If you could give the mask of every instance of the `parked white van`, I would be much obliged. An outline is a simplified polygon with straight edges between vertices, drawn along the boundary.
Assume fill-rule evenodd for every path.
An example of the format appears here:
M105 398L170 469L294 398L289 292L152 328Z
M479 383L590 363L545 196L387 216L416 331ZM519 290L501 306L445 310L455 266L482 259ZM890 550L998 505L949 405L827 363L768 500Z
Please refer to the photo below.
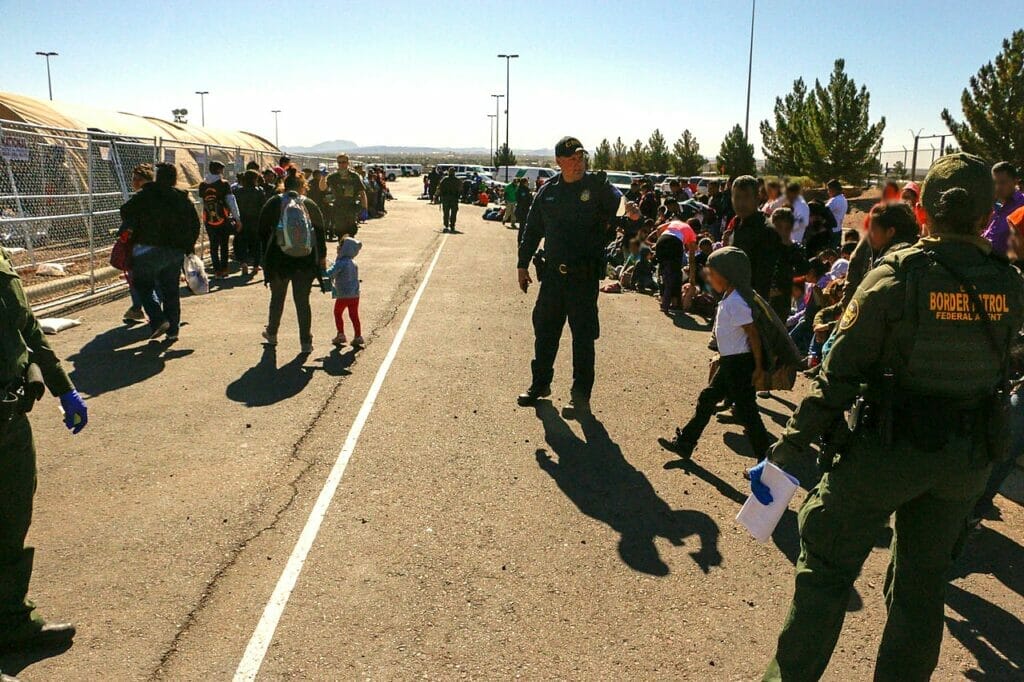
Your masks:
M531 187L536 185L538 178L545 182L557 175L558 171L554 169L543 167L517 166L512 166L508 168L508 173L506 176L506 167L499 167L494 178L500 182L508 183L510 178L527 178L531 185Z
M398 177L402 177L403 173L402 166L397 164L384 164L383 168L385 176L388 181L393 181Z

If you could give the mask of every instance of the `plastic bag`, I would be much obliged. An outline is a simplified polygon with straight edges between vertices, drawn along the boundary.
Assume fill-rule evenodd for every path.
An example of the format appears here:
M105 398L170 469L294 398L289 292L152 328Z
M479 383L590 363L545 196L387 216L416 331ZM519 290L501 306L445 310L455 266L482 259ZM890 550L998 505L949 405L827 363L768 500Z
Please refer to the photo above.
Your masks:
M205 267L203 261L194 254L184 256L183 268L187 284L190 290L195 294L205 294L209 292L209 281L205 271Z

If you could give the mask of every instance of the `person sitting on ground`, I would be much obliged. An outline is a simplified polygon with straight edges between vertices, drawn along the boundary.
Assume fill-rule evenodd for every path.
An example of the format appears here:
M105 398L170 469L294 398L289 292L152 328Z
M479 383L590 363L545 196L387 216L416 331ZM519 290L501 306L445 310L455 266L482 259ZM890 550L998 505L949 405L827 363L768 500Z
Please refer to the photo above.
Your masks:
M744 252L734 247L726 247L712 254L708 260L708 276L714 290L721 295L714 324L714 333L720 356L719 365L709 384L699 395L694 415L683 428L677 428L670 448L684 459L690 459L698 441L720 401L727 398L732 401L735 416L743 426L757 457L761 458L771 444L771 439L763 423L756 404L755 386L765 383L763 360L762 339L755 323L754 312L758 305L750 281L751 271L749 261Z
M305 196L308 185L304 175L295 168L289 168L284 183L285 194L271 197L263 207L259 217L260 235L265 255L265 285L270 287L271 295L268 314L268 323L262 335L269 346L277 346L278 332L289 285L291 286L299 330L300 350L305 354L313 352L312 317L309 300L313 283L326 268L326 238L323 218L316 204ZM303 256L286 254L279 243L279 226L282 222L282 214L286 209L289 213L284 219L296 222L296 231L305 231L299 237L300 245L292 248L297 251L309 249L308 254ZM303 248L301 240L309 242Z
M332 282L332 297L334 301L334 316L337 334L331 343L337 347L343 347L347 342L343 318L343 314L347 310L353 326L354 336L352 343L353 348L362 348L365 344L361 331L361 324L359 316L360 284L358 266L354 260L362 248L362 243L348 236L339 241L336 260L325 274Z

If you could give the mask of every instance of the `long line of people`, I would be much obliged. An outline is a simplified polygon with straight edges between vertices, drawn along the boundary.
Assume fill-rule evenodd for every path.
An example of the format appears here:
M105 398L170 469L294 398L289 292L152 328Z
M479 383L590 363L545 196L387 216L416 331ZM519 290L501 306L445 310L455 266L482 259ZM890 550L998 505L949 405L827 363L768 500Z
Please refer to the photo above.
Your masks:
M309 296L316 283L335 300L336 346L348 344L341 315L347 310L354 329L353 348L364 345L358 313L359 285L358 270L353 261L362 246L354 238L362 223L386 215L385 201L391 198L382 168L357 166L350 170L347 155L338 156L338 170L330 174L323 163L318 169L300 169L285 155L276 167L262 171L252 162L233 184L224 179L224 164L211 160L206 177L197 190L199 212L188 191L177 188L178 174L174 164L141 164L132 170L133 194L121 208L122 225L115 250L118 267L124 268L133 303L123 316L127 324L148 322L153 340L177 341L180 330L180 277L185 257L194 253L202 225L206 230L211 260L210 274L216 283L232 276L231 240L241 282L250 283L263 269L263 282L271 291L264 342L275 346L287 291L290 286L298 317L300 349L306 354L313 350ZM338 240L335 264L327 268L327 241Z

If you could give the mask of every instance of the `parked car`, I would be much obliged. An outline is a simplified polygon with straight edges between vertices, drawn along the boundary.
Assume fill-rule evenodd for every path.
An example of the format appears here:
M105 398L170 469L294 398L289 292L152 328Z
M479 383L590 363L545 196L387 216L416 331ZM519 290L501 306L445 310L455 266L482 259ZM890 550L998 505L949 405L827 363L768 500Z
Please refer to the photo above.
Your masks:
M495 177L498 181L506 183L509 182L509 178L516 179L526 177L533 188L536 184L539 177L544 183L557 175L559 171L550 168L530 166L509 166L507 177L505 167L499 167Z
M403 177L419 177L422 173L422 164L403 164L401 167Z
M606 173L608 181L619 190L624 193L630 190L633 179L640 176L636 174L628 172L612 171Z

